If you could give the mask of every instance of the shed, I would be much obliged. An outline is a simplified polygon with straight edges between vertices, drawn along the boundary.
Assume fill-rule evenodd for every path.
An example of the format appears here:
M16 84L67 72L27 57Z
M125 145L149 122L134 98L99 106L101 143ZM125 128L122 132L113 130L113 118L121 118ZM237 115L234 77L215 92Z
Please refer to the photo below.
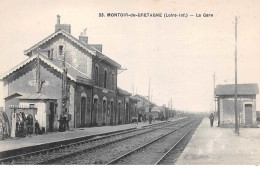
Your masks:
M28 94L20 93L17 92L5 98L5 102L6 106L5 108L8 116L11 120L11 112L12 114L10 107L16 107L14 106L25 107L34 107L38 110L35 116L36 120L38 120L40 127L45 129L47 131L52 131L58 128L57 116L57 112L56 107L57 109L57 100L41 93Z
M256 123L256 96L259 92L258 85L256 84L238 84L237 87L237 106L239 121L241 127L253 127ZM229 84L225 85L218 85L215 90L215 96L217 101L218 107L218 119L220 123L220 126L224 126L229 125L233 126L235 122L235 105L234 101L235 89L235 85L233 84Z

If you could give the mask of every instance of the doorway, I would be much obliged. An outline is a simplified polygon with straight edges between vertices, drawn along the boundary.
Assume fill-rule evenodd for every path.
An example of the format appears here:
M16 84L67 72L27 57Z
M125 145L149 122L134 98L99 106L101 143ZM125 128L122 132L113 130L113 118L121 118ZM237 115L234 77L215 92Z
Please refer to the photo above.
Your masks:
M106 124L107 118L107 102L104 98L103 103L103 123Z
M245 104L245 124L248 125L252 125L252 104Z
M53 132L54 128L54 124L55 110L55 103L54 102L50 102L49 111L50 109L49 120L49 131L52 132Z
M97 124L98 122L98 99L94 99L94 103L93 104L94 108L92 109L94 109L93 114L93 118L94 124Z
M86 115L86 97L81 97L81 117L80 126L83 127L84 127L85 123Z
M126 120L125 123L129 123L129 103L126 103L126 118L125 116Z
M114 103L115 102L111 101L110 112L110 124L113 125L113 120L114 116L113 118L114 112Z
M121 102L118 102L118 124L121 124Z

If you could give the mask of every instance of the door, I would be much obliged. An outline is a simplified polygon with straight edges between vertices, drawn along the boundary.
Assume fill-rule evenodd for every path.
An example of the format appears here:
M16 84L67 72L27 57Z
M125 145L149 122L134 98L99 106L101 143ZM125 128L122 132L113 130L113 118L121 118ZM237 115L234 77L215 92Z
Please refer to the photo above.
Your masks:
M130 104L126 103L126 122L124 123L129 123L129 105Z
M121 103L119 101L118 106L118 123L121 124Z
M52 132L53 131L54 123L55 108L55 106L54 102L50 102L49 111L50 109L49 120L49 131Z
M107 117L107 104L106 100L103 100L103 118L102 122L105 123L106 123Z
M97 122L98 114L98 99L94 99L94 106L93 119L94 124L95 124L99 123Z
M113 120L114 116L113 118L114 112L114 103L115 102L111 101L110 112L110 123L112 126L113 122Z
M248 125L252 125L252 104L245 104L245 124Z
M86 115L86 97L81 97L81 121L80 126L83 127L84 127L85 123Z

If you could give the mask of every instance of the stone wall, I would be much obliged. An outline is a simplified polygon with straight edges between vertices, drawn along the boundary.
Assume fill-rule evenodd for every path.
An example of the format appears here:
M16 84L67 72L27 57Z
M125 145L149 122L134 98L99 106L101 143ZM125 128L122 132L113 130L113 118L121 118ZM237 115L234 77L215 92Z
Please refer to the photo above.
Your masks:
M40 46L40 49L50 50L53 49L53 58L55 59L59 59L58 50L59 52L59 45L63 45L64 46L63 50L65 53L65 60L73 66L81 71L85 74L90 78L91 78L92 74L92 55L88 53L70 40L68 38L61 34L59 34L44 44ZM48 53L47 51L43 51L43 52L47 57ZM32 55L38 52L34 51Z
M235 122L235 112L234 101L234 97L230 96L224 96L219 98L219 105L220 119L220 123L221 125L228 124L234 124ZM237 99L237 108L238 118L241 124L245 124L245 104L252 104L252 121L254 125L256 122L256 99L255 95L247 95L243 96L239 95Z

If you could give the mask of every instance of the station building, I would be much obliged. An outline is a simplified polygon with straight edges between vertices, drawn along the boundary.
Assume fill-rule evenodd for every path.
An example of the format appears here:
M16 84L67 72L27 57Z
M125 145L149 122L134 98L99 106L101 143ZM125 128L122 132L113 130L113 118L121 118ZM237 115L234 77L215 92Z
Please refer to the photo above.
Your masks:
M238 115L240 126L241 127L253 127L256 123L256 96L259 92L258 85L256 84L238 84L237 87L237 105ZM218 85L215 90L215 96L217 100L218 113L218 117L220 122L220 126L233 126L235 122L235 106L234 101L235 85L233 84L229 84L227 85Z
M137 94L134 97L139 100L137 104L137 108L138 114L141 114L142 116L146 115L144 116L148 117L148 115L151 111L152 107L153 107L156 105L153 103L145 97L141 95Z
M11 119L10 105L31 106L37 107L37 113L36 118L47 131L57 130L58 126L59 114L61 114L62 100L62 73L65 71L62 64L64 59L67 72L67 79L69 99L68 111L71 115L71 119L68 124L70 128L86 127L94 125L106 125L130 122L130 115L123 115L124 111L130 109L129 104L129 98L131 94L127 94L121 93L121 90L117 90L117 74L122 66L102 53L102 45L98 44L88 44L88 38L85 32L80 35L78 39L71 35L71 26L68 24L61 24L59 15L57 18L57 23L55 26L55 32L23 52L29 58L2 75L0 79L3 81L5 92L5 109L8 113L8 117ZM40 82L41 88L39 93L37 90L36 76L38 76L37 72L40 72Z

